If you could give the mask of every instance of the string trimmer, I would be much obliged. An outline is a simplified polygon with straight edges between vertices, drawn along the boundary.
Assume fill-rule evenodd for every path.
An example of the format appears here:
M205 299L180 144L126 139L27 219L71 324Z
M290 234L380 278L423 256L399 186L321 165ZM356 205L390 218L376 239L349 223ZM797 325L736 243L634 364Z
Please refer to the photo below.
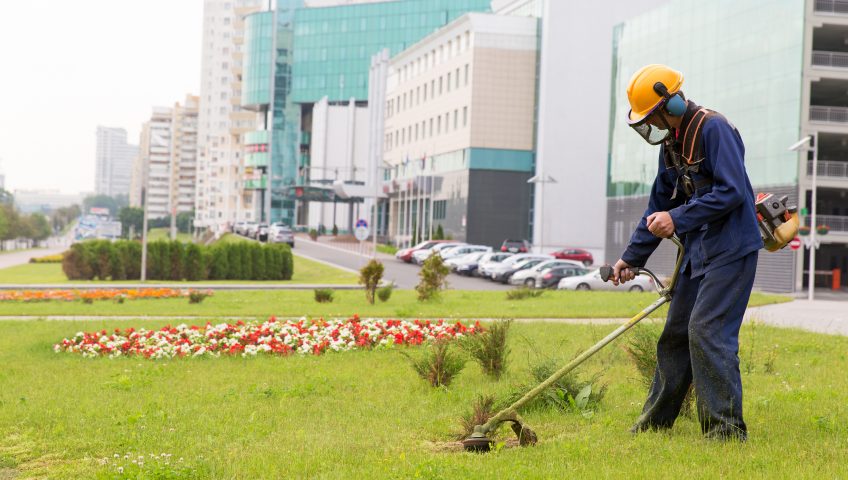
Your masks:
M464 448L468 451L485 452L490 450L494 442L488 435L499 427L503 422L511 422L512 429L518 437L520 446L534 445L537 441L537 437L534 431L529 428L517 412L526 404L611 342L663 305L671 301L673 291L683 259L683 246L678 237L674 236L669 239L677 246L678 252L674 272L667 286L663 284L656 275L646 268L636 268L630 269L637 275L647 275L652 278L660 296L658 299L600 341L554 373L548 378L511 405L497 413L484 424L475 426L472 435L462 441ZM613 277L613 269L609 265L600 268L601 278L606 282Z

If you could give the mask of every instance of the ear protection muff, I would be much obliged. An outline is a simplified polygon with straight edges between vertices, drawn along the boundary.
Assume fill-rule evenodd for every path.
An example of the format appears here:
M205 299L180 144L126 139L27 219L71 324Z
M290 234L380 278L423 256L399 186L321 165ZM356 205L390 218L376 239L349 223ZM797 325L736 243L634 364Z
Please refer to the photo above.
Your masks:
M682 116L686 113L687 103L680 92L675 93L674 95L670 95L666 86L662 82L658 82L654 85L654 89L657 94L665 98L666 99L665 108L668 113L673 116Z

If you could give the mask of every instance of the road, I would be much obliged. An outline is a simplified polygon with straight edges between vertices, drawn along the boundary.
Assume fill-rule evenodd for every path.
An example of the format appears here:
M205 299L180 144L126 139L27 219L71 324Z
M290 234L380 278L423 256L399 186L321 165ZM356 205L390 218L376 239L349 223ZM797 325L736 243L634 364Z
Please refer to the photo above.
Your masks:
M359 270L368 262L370 256L360 255L356 252L340 247L314 242L306 238L298 236L294 253L350 270ZM378 253L378 258L384 265L384 279L393 281L400 289L412 289L419 283L418 273L421 268L413 264L407 264L396 259L392 256ZM450 289L467 290L507 290L514 287L481 279L451 274L448 279Z

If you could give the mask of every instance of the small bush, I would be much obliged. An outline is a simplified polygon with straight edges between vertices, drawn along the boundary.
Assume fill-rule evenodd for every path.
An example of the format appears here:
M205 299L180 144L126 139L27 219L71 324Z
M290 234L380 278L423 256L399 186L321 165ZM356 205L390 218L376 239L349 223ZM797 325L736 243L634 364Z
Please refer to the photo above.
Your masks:
M377 288L382 278L384 271L384 267L382 263L373 259L360 270L359 284L364 285L366 299L372 306L375 302L375 296Z
M63 271L69 280L89 280L93 279L94 273L91 264L93 260L90 256L89 251L84 243L74 243L68 251L64 252L62 264Z
M314 298L316 302L321 303L332 303L334 295L334 291L331 289L314 289Z
M447 283L446 278L450 271L439 254L432 254L424 263L419 273L420 281L416 288L419 301L427 301L438 298L440 291L447 287Z
M188 296L190 304L199 304L203 302L206 298L210 296L210 292L196 291L191 291Z
M482 425L489 421L497 412L495 409L495 400L493 396L484 396L480 395L473 403L471 412L459 418L460 424L460 431L456 434L455 439L460 441L465 439L474 433L474 427L478 425Z
M588 380L578 380L572 373L566 375L555 382L547 389L524 406L524 410L550 409L568 412L580 413L587 417L591 416L604 397L607 389L606 385L599 384L601 373L597 373ZM544 381L557 371L560 366L552 359L546 359L529 367L533 378L533 383L526 385L520 385L515 388L508 398L508 404L513 403L525 395L528 391Z
M82 299L82 303L87 304L92 304L94 303L94 299L90 297L83 297Z
M437 340L431 344L421 356L415 358L404 352L400 352L410 360L414 370L420 377L428 382L433 387L445 387L449 385L457 375L461 372L465 365L466 360L463 356L453 353L449 346L449 342L445 340Z
M189 243L186 247L185 256L185 278L189 281L196 281L204 279L207 277L202 251L199 246L193 243Z
M310 229L308 233L309 236L311 240L316 241L317 241L319 235L318 231L314 229Z
M540 289L539 290L527 288L528 287L521 287L507 291L506 296L507 300L522 300L528 298L536 298L541 296L545 291Z
M478 334L465 337L461 339L460 343L464 350L479 364L486 375L497 380L502 376L506 369L509 350L507 346L508 333L511 325L511 320L502 320L495 323L490 327Z
M339 232L337 225L333 225L332 231L332 235L334 236L338 236Z
M386 286L382 287L377 290L377 296L381 302L387 302L390 298L393 292L393 287L391 284Z

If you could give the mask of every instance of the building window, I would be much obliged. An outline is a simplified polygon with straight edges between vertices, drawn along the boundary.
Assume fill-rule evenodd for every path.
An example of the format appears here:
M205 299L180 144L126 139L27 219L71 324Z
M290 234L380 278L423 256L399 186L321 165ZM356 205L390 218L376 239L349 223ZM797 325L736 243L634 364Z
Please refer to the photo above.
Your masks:
M443 91L443 77L440 76L439 81L439 95L442 95Z
M455 74L455 87L457 90L460 86L460 70L461 69L457 68Z
M441 115L437 117L437 134L441 134Z
M447 92L450 92L451 88L451 73L447 73Z
M458 129L458 115L459 111L457 108L454 112L454 127L453 125L454 130Z
M446 210L447 200L439 200L433 202L433 218L437 220L442 220L446 218Z
M414 137L415 141L418 141L419 139L419 126L416 122L414 132Z
M429 136L431 136L432 137L434 133L433 126L434 120L431 118L429 121Z
M468 86L469 84L469 69L470 65L466 63L465 68L465 86Z
M468 108L467 106L463 108L463 127L467 127L468 121Z
M435 85L435 79L431 81L431 87L430 89L432 98L435 98L436 94Z
M426 82L423 86L423 101L426 102L427 100L427 86Z
M416 105L420 104L421 90L420 86L416 88Z

